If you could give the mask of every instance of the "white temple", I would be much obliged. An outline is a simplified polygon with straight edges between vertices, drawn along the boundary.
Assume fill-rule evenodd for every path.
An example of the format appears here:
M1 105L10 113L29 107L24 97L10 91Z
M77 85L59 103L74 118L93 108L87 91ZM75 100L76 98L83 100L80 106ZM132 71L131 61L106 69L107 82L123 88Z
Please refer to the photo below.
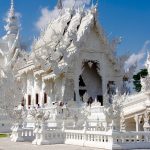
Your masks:
M0 41L1 56L6 55L6 60L0 60L5 62L7 67L11 67L12 71L16 70L15 75L17 81L22 83L23 98L19 107L14 109L14 115L16 119L15 123L12 128L11 141L18 142L29 141L36 145L53 144L68 144L93 147L104 149L127 149L150 148L150 122L149 118L150 108L150 56L149 54L145 65L148 70L148 76L141 79L142 89L140 93L131 93L129 85L130 80L133 75L134 69L130 68L130 72L126 73L123 67L125 58L118 58L115 54L115 49L120 40L116 39L111 42L107 39L98 20L98 14L97 5L84 9L64 9L61 0L57 3L59 4L60 14L58 18L48 24L45 30L41 32L40 37L34 41L30 55L25 63L21 63L19 53L22 53L19 42L19 29L16 17L14 11L13 0L12 2L6 28L7 33Z

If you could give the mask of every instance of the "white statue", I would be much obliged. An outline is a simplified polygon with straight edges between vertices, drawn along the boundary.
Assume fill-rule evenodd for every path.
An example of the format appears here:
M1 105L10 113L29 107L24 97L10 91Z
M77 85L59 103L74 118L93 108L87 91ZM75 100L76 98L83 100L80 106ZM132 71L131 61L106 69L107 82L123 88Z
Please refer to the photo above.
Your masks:
M146 67L148 71L149 77L150 75L150 54L148 52L147 60L145 64Z

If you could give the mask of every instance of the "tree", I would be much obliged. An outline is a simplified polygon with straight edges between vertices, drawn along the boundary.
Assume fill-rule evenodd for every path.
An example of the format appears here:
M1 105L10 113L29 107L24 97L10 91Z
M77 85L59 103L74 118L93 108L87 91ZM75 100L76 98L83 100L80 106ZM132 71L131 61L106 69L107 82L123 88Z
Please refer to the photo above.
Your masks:
M147 69L141 69L137 74L133 76L134 82L133 80L134 87L137 92L140 92L142 87L140 79L143 78L145 78L148 74L148 73Z

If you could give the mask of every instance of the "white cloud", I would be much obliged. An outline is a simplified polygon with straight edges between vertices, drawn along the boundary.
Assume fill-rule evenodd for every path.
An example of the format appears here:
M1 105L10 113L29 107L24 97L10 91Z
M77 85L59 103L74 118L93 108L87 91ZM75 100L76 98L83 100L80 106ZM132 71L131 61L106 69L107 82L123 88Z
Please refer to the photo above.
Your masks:
M43 28L51 21L58 17L59 13L59 11L56 6L53 10L49 10L48 8L42 8L41 11L41 16L40 16L35 24L36 27L39 31ZM75 8L85 5L83 4L88 5L89 5L91 1L92 0L63 0L63 7L66 8L70 8L75 7Z
M92 0L65 0L63 1L63 5L65 8L74 7L79 7L85 5L83 4L88 5L89 5L91 1Z
M53 20L58 16L59 12L57 8L53 9L55 10L50 10L47 8L42 8L41 11L41 15L35 25L36 25L37 29L40 30L46 26L49 22Z
M143 63L146 56L147 51L149 51L150 49L150 41L149 40L145 42L142 48L139 52L135 54L135 53L132 54L125 63L125 69L127 72L129 68L134 65L137 65L137 70L140 69L144 67L144 63Z
M18 12L15 13L15 14L17 18L21 18L22 16L22 14Z

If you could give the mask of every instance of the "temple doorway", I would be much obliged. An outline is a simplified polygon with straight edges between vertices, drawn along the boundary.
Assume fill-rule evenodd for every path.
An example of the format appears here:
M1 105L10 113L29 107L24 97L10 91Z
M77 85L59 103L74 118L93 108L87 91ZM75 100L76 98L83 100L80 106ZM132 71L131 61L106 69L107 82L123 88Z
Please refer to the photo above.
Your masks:
M88 62L84 62L83 67L83 71L81 75L79 77L79 94L81 98L82 101L83 99L83 97L86 93L89 97L89 102L87 103L91 104L95 99L98 99L96 100L102 104L100 105L103 105L103 101L102 88L102 79L98 72L100 72L100 68L98 67L98 63L93 61L86 61Z

